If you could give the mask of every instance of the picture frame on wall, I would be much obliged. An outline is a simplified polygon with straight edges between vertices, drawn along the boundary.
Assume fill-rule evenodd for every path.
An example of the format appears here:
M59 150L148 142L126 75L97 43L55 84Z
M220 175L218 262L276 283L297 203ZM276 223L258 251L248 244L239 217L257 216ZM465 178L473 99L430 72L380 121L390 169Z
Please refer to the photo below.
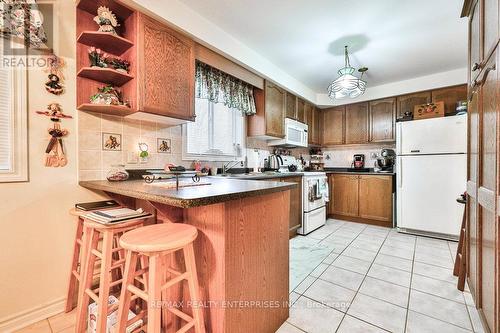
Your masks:
M122 149L122 139L121 134L113 133L102 133L102 150L105 151L121 151Z
M171 139L161 138L157 138L157 152L160 153L165 153L170 154L172 149L171 143Z

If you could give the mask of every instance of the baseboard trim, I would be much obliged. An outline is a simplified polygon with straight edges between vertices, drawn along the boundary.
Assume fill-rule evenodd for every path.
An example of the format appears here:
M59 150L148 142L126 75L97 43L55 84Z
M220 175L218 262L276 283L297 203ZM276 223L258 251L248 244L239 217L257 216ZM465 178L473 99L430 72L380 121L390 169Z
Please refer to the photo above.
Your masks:
M66 299L64 297L57 300L45 303L28 310L24 311L18 313L5 318L0 318L0 332L12 332L20 329L42 320L46 319L60 313L64 311L65 307Z

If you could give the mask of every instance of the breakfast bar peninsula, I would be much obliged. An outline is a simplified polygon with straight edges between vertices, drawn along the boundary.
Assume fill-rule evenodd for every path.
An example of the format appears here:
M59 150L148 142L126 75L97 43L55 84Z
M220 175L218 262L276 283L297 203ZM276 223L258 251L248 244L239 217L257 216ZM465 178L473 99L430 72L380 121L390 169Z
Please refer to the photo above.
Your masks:
M140 180L134 180L119 182L97 181L83 181L79 184L88 189L103 192L123 205L133 208L141 208L154 214L151 223L186 223L197 227L199 234L194 245L197 270L207 332L222 333L246 333L251 332L274 333L288 317L289 281L289 260L288 231L290 203L290 189L297 185L293 183L266 181L226 179L220 177L206 177L196 186L188 186L175 189L170 182L154 182L150 184Z

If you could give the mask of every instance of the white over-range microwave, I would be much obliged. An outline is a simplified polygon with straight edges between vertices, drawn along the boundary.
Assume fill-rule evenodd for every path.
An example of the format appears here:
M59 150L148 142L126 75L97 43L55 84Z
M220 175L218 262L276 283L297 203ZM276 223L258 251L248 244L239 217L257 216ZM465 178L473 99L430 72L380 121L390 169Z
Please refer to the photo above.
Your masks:
M297 147L308 147L308 125L290 118L285 118L285 138L281 139L267 141L269 146Z

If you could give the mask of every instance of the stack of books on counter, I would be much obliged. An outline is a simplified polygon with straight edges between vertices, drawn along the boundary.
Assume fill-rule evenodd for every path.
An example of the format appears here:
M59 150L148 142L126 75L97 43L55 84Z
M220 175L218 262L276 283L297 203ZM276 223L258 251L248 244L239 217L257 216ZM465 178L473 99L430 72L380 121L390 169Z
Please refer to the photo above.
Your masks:
M152 216L151 213L144 212L141 208L137 210L126 208L119 208L115 209L96 210L82 216L83 218L92 220L93 221L104 224L111 224L123 222L127 222L131 220L140 219Z

